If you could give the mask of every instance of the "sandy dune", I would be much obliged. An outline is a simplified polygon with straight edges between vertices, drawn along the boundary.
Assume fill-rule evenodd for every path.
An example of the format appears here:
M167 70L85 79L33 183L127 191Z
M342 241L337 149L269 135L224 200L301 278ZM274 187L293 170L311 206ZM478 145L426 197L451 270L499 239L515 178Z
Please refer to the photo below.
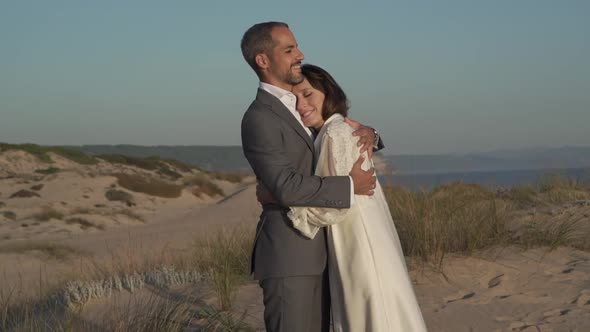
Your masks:
M0 211L12 211L16 216L0 215L0 241L3 245L25 241L49 241L75 248L96 259L108 259L114 253L130 253L139 257L161 252L163 248L183 250L196 238L210 236L216 229L256 223L260 209L255 199L255 187L247 182L233 184L217 181L228 197L199 198L185 190L178 198L162 198L132 192L135 205L129 207L125 203L105 200L105 191L116 185L116 178L107 174L115 172L145 172L134 168L106 163L85 167L55 155L55 166L61 169L60 173L43 175L34 171L49 167L24 152L8 151L0 156ZM424 267L416 267L411 271L417 295L430 331L590 331L590 253L569 248L561 248L550 252L545 248L524 251L510 246L478 252L471 256L447 256L441 274ZM48 280L57 280L64 276L75 277L79 259L53 260L33 251L21 253L0 253L1 287L5 289L16 283L28 285L34 291L41 275ZM236 312L247 312L247 323L263 329L261 292L255 281L240 288L236 304ZM157 290L147 287L132 294L125 291L87 302L84 315L92 321L104 308L148 296L160 296ZM200 283L173 286L169 289L181 299L185 296L197 297L199 304L213 304L216 300L214 294ZM63 214L63 218L38 221L34 216L45 208L50 208ZM9 198L18 190L30 190L41 197ZM88 219L94 228L64 221L75 217ZM42 189L34 190L30 187L43 184ZM527 211L522 218L535 215ZM140 215L142 220L131 217Z

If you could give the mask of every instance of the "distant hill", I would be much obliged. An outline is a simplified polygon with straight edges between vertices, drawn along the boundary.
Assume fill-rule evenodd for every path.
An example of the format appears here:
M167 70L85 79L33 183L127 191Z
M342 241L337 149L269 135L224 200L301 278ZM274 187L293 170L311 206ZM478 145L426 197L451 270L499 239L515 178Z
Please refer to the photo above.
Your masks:
M462 154L418 155L383 155L387 163L399 174L424 174L458 172L470 172L531 169L554 169L590 167L590 147L580 147L539 148L504 150ZM179 160L209 170L234 170L249 171L250 169L240 146L148 146L126 145L86 145L82 146L71 146L89 154L122 154L136 157L157 156Z

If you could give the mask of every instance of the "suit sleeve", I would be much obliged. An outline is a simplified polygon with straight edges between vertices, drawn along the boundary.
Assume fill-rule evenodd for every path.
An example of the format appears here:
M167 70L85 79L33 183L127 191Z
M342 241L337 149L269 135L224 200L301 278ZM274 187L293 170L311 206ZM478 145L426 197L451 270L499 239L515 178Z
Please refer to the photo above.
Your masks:
M247 111L242 122L242 144L245 155L258 179L271 191L283 206L305 206L343 208L350 206L350 181L348 176L332 176L326 177L302 175L292 163L283 148L281 127L276 124L279 119L273 118L271 114L258 111ZM304 144L299 142L293 144Z

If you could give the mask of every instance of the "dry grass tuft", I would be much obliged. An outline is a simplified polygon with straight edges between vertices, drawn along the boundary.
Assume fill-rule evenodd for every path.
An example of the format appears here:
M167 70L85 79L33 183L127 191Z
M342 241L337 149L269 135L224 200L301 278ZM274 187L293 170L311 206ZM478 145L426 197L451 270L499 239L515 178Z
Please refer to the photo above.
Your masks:
M145 218L141 215L132 211L133 210L127 209L118 209L120 210L116 210L111 214L119 215L123 215L135 220L137 220L141 222L145 222Z
M38 221L48 221L52 219L56 219L61 220L64 218L64 214L57 210L50 207L44 207L41 211L33 215L33 218Z
M23 189L16 192L11 195L10 194L10 198L26 198L39 197L41 196L37 193L32 191L26 190Z
M44 186L44 184L36 184L38 185L34 185L29 189L36 191L37 191L41 190Z
M246 173L240 172L208 172L209 175L213 178L217 180L221 180L226 181L233 183L240 183L247 175Z
M124 203L128 206L132 206L136 205L133 195L124 191L115 189L110 189L105 192L105 198L110 201L119 201Z
M90 228L95 228L101 230L106 230L105 226L100 224L98 225L87 220L83 218L77 217L72 217L74 218L69 218L65 220L66 223L71 225L72 224L76 224L80 226L80 228L84 230Z
M60 260L65 260L72 257L81 256L85 255L84 252L76 248L66 245L48 242L35 242L29 241L27 242L17 242L0 245L0 253L21 254L39 252L50 258Z
M0 214L7 219L12 220L16 220L17 216L15 212L11 211L2 211Z
M200 197L204 194L211 197L216 196L224 196L224 192L222 190L218 185L211 181L209 177L203 172L200 173L185 180L184 183L187 186L192 186L196 187L192 191L195 196Z
M42 174L46 175L53 174L57 173L61 171L59 168L53 167L48 167L50 168L40 169L35 170L36 173Z
M148 177L134 174L130 174L116 173L118 174L113 174L117 179L120 186L131 191L138 192L153 196L168 198L175 198L180 196L183 188L183 186Z

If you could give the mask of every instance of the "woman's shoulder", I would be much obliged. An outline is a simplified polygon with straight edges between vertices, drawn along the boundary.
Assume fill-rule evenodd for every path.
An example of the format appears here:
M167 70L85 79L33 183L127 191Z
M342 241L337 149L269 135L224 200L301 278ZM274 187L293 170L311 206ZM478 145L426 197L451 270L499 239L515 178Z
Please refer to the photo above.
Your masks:
M327 125L326 132L329 136L334 137L351 137L353 131L355 130L347 123L346 123L343 116L339 114L335 114L330 118L335 117L325 125Z

